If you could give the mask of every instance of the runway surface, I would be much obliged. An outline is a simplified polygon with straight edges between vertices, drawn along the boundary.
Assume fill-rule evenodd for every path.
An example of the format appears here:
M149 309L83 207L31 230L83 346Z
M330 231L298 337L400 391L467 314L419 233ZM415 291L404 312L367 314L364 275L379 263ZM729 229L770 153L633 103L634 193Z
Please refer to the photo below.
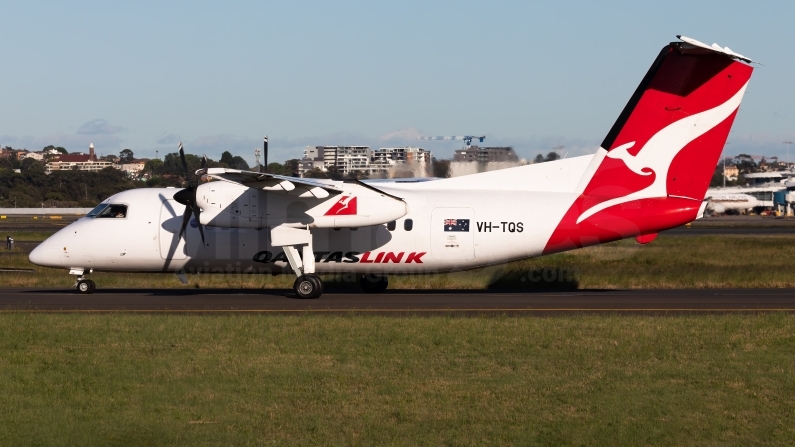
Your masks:
M716 227L680 227L661 232L659 236L694 236L717 235L738 235L749 236L772 235L795 235L795 227L776 227L772 226L768 227Z
M327 293L315 300L296 299L289 290L153 289L98 289L93 295L82 295L71 289L0 289L0 311L90 312L126 311L133 312L187 312L204 313L227 312L311 313L422 314L504 314L543 315L569 313L623 313L658 314L755 312L766 311L795 312L795 289L705 289L683 290L593 290L546 292L429 291L390 291L379 295L345 292Z

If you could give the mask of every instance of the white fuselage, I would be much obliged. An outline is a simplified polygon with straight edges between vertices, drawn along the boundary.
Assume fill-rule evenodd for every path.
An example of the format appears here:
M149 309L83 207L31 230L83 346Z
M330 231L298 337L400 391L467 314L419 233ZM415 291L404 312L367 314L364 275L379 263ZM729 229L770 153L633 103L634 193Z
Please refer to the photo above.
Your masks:
M349 228L311 228L316 273L378 273L401 274L442 272L478 267L541 255L556 226L578 195L577 188L593 157L587 156L449 179L415 183L377 183L377 189L405 201L405 215L395 221L393 230L386 224ZM124 191L109 198L104 202L127 205L128 211L124 218L82 218L52 236L31 253L31 261L39 265L100 271L171 272L290 273L290 267L281 247L271 246L268 215L287 214L282 196L259 192L256 202L258 228L247 228L240 223L233 227L205 225L205 241L203 245L195 220L191 221L184 239L178 235L185 207L172 199L176 188L153 188ZM242 186L232 189L226 184L224 210L235 216L252 216L242 209L256 204L254 197L241 202L243 196L251 196L251 189ZM459 224L458 231L450 231L450 219ZM208 188L221 182L212 182L199 188ZM294 200L288 207L302 201Z

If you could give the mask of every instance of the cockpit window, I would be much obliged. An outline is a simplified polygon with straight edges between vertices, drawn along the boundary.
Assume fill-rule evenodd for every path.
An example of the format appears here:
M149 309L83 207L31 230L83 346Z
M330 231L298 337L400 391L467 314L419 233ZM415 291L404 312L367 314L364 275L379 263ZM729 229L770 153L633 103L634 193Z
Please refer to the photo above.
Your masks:
M85 217L89 217L93 218L98 216L108 205L109 204L100 204L90 211Z
M99 213L98 218L127 218L127 211L128 207L126 205L114 204L110 204L103 210Z

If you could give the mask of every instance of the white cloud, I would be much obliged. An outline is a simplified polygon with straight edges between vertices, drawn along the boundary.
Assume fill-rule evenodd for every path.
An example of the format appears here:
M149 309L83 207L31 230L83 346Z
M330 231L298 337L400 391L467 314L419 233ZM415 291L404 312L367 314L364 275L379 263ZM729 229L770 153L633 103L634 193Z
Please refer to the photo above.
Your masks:
M35 137L28 135L19 138L11 136L5 136L0 140L0 144L7 145L6 141L13 141L13 147L31 150L39 150L49 145L60 146L65 148L70 152L82 152L87 153L89 144L94 143L96 153L105 155L118 152L121 148L121 138L116 135L78 135L63 133L52 133L39 137ZM5 137L12 137L6 140Z
M174 134L168 134L163 136L157 140L157 144L167 145L170 144L177 144L180 140L179 136Z
M412 127L413 128L407 128L391 132L381 135L378 139L382 141L394 141L392 140L405 141L409 140L413 141L417 141L419 137L423 135L421 131L417 129Z
M126 129L119 126L111 125L107 120L98 118L87 122L80 126L77 131L77 134L84 135L93 135L116 134Z

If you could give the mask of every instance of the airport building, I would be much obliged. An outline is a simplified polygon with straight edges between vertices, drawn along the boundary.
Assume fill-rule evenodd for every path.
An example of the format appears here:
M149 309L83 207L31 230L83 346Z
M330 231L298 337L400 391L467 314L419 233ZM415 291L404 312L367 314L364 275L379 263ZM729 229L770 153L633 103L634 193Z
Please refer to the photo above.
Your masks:
M761 172L745 174L743 176L747 181L749 186L755 186L764 185L770 183L781 183L795 176L795 171L771 171L767 172Z
M504 162L517 162L520 160L512 147L489 147L469 146L462 149L456 150L453 159L454 162L476 162L481 163Z

